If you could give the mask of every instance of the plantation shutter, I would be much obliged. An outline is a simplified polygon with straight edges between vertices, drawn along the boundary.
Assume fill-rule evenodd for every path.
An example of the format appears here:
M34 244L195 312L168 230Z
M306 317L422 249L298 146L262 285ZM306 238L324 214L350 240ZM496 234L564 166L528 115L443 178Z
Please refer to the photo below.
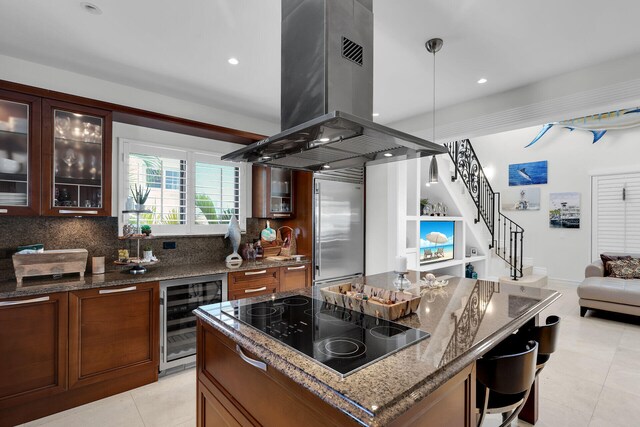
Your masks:
M592 259L598 259L600 254L604 252L640 253L640 173L594 176L592 182Z
M203 226L225 225L225 229L232 216L240 219L241 209L241 170L236 164L222 161L212 156L198 155L195 159L195 167L194 176L195 192L193 202L195 215L193 224L198 227Z

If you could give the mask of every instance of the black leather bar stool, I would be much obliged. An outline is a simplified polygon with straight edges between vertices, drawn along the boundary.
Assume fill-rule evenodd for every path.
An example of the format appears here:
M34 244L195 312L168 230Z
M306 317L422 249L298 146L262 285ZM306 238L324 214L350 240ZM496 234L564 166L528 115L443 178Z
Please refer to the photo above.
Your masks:
M531 387L535 378L538 352L538 343L534 341L525 341L516 334L510 336L484 356L476 362L476 404L480 411L478 426L481 426L486 414L501 413L503 420L501 427L509 426L512 420L516 418L526 403Z
M525 329L521 329L518 333L522 340L535 340L538 344L538 353L536 371L536 378L549 360L552 353L556 351L559 332L560 317L553 315L546 318L545 325L535 326Z

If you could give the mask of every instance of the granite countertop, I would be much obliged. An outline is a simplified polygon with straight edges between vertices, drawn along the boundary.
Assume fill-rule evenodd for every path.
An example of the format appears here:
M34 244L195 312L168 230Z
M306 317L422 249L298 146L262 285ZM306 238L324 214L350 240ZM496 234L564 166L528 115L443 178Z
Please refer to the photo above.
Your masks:
M310 262L309 257L299 261L276 261L264 260L258 264L251 262L243 262L242 266L233 269L226 266L225 261L218 261L206 263L165 266L159 264L149 267L147 273L140 275L129 274L126 270L109 271L104 274L97 275L85 274L85 278L80 278L79 275L67 275L55 280L50 277L28 277L23 279L23 284L18 286L16 279L0 282L0 298L7 298L45 294L68 291L150 282L188 277L192 277L237 271L305 264Z
M244 304L266 300L268 296L204 306L195 311L199 318L223 333L274 368L281 372L331 405L366 425L377 426L386 425L443 384L515 330L522 326L559 297L559 293L552 290L462 278L450 278L447 287L423 292L418 312L397 321L402 324L427 331L431 336L356 372L343 378L271 337L222 313L222 309L237 304ZM372 286L392 289L393 274L386 273L358 279ZM323 299L317 289L302 289L274 295L277 297L301 294ZM410 272L408 278L413 284L417 283L417 272Z

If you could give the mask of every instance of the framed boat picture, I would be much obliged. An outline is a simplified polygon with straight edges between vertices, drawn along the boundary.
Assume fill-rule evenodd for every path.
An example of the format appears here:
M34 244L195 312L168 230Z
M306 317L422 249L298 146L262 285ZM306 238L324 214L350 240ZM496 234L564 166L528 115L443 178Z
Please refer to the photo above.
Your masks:
M538 161L536 162L522 163L509 165L509 186L537 185L538 184L547 184L548 165L548 161Z
M549 224L550 228L580 228L580 193L576 192L567 192L563 193L550 193L549 208Z

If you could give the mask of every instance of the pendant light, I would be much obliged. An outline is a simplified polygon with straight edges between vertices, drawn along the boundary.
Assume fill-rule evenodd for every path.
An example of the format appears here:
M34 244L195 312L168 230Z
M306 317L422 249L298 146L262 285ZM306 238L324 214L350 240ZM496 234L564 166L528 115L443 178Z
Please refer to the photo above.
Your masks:
M429 40L424 44L428 52L433 54L433 108L432 112L433 116L432 125L432 142L436 142L435 135L436 99L436 53L443 47L443 40L439 38L434 38ZM438 183L438 167L435 155L431 159L429 170L429 177L427 183L427 185L434 183Z

